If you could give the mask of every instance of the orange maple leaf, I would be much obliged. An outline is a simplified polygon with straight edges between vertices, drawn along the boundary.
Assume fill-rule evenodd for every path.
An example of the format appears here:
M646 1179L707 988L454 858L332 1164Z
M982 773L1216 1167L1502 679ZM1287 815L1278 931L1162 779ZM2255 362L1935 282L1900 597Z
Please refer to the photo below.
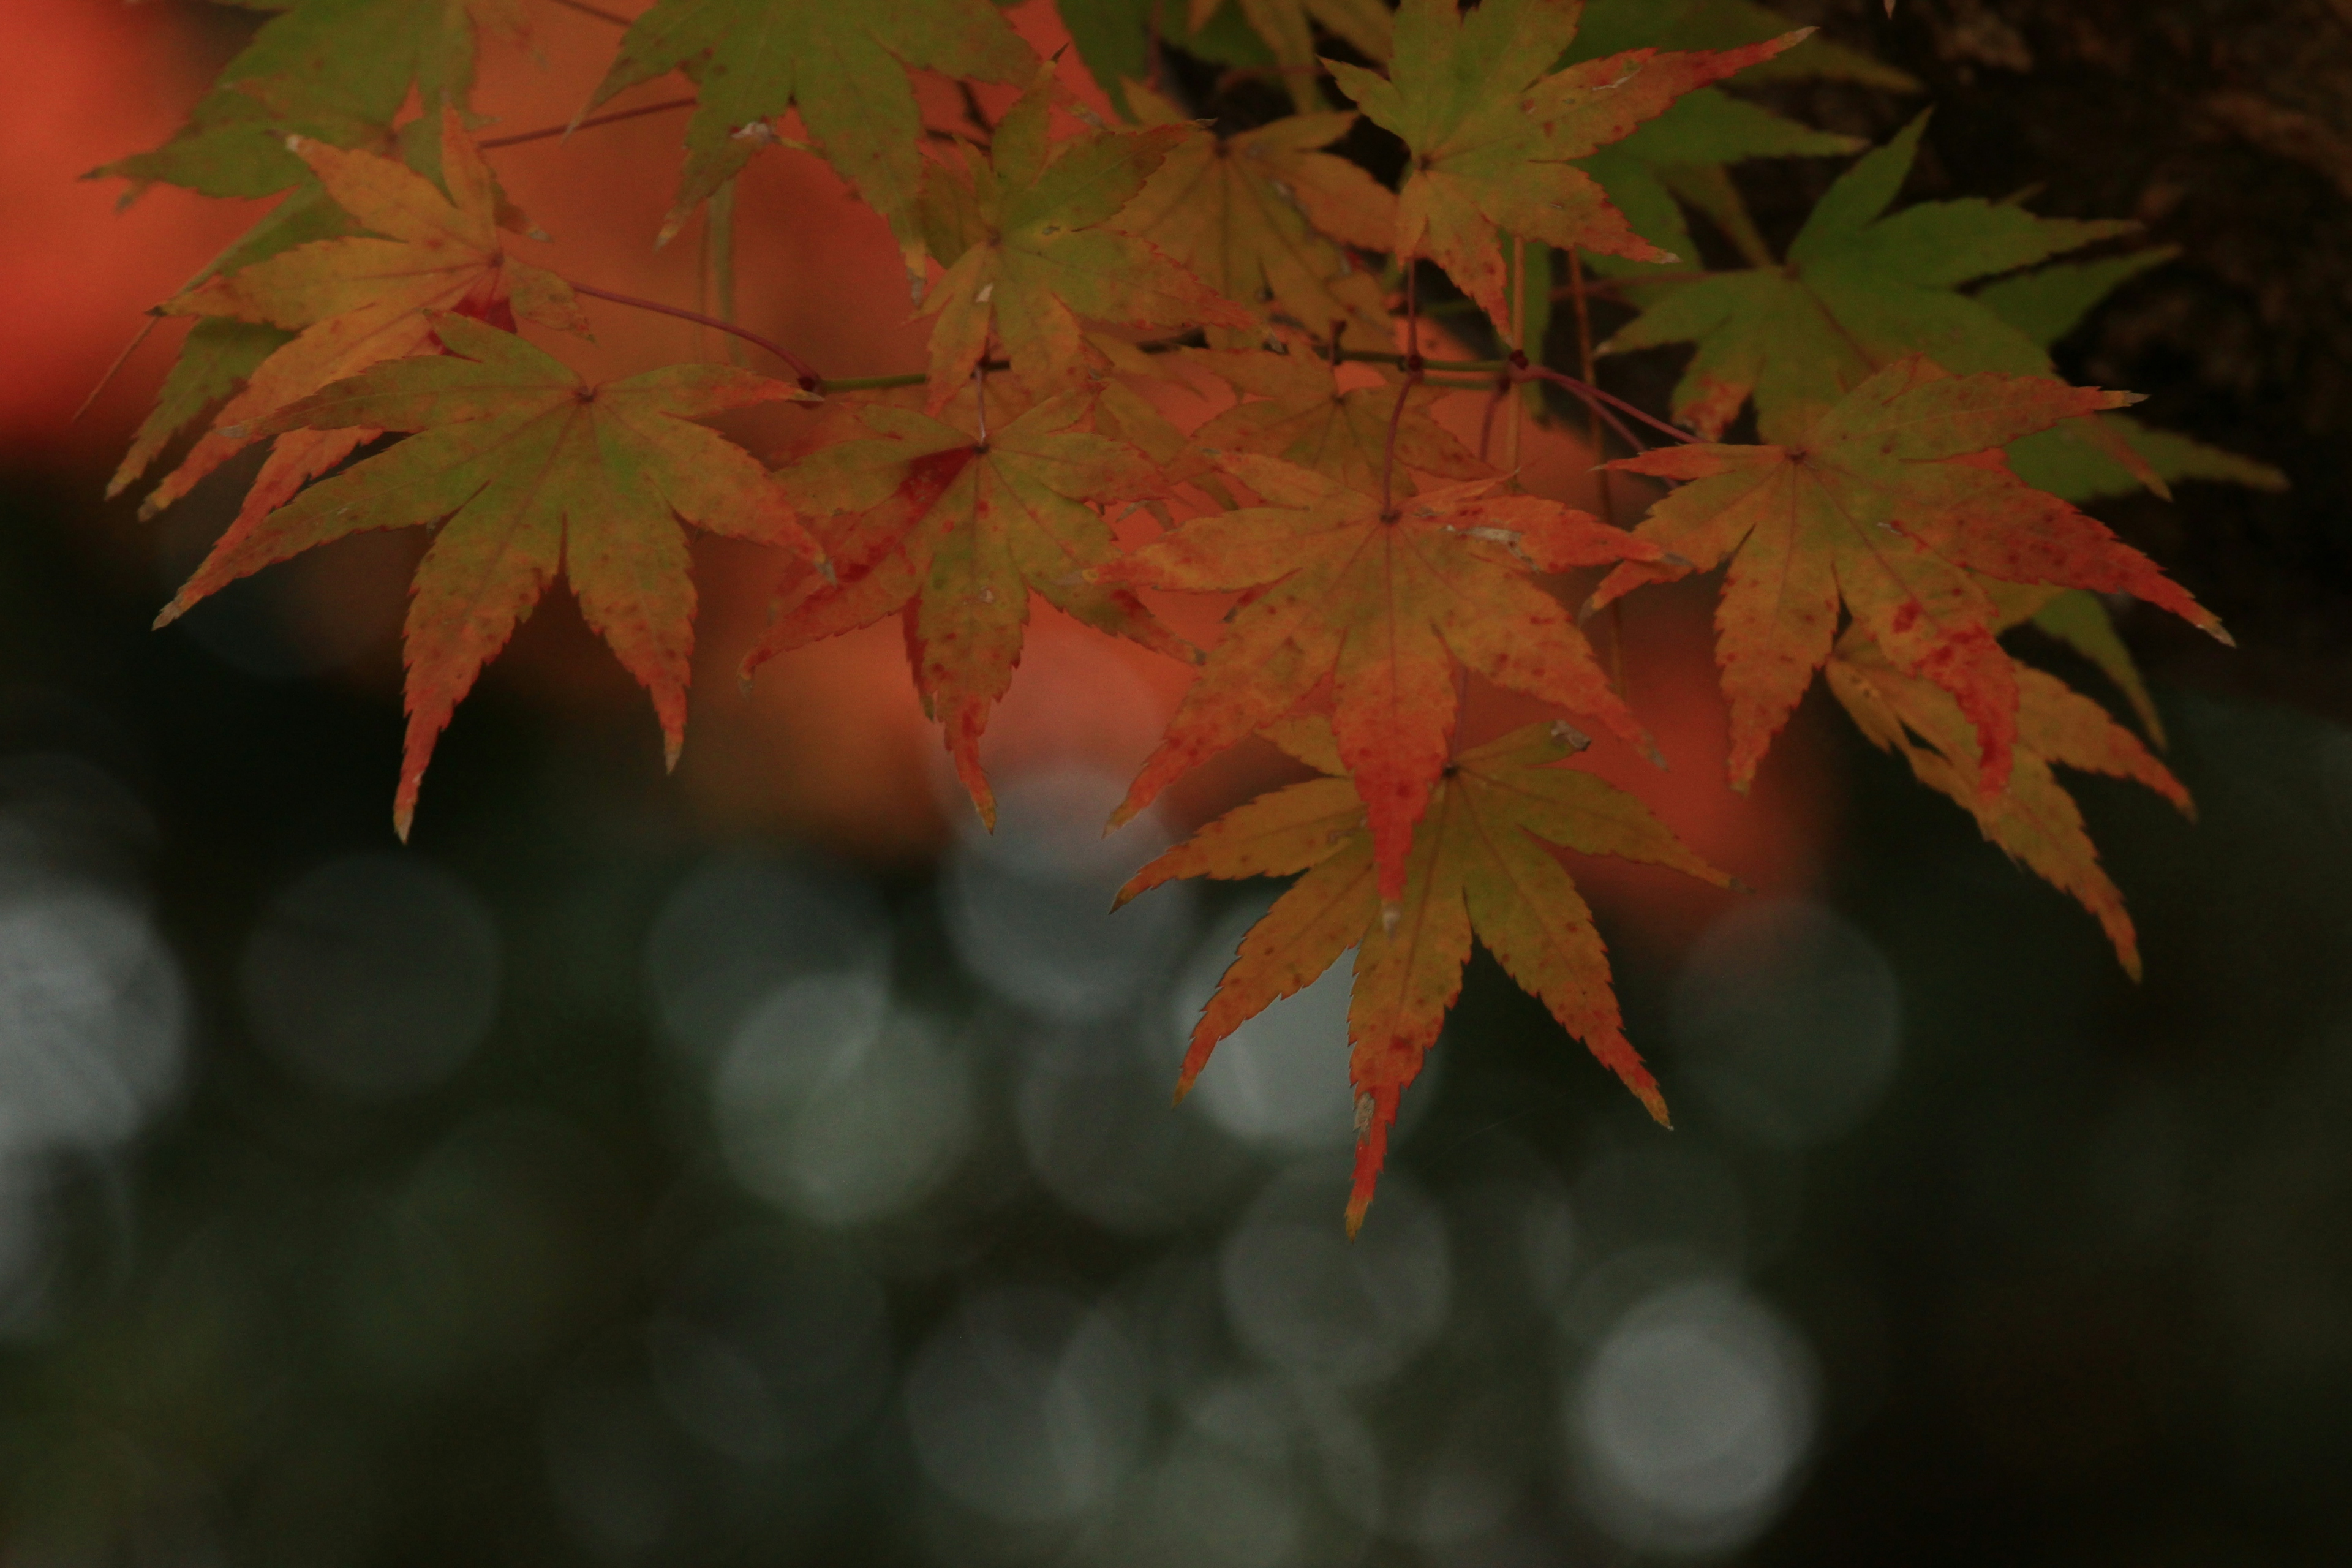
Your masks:
M518 317L555 330L587 332L571 287L554 275L506 256L499 236L499 196L490 172L453 108L441 116L441 175L448 192L395 159L294 136L287 143L311 169L334 201L372 233L309 243L205 281L159 307L161 313L232 319L298 332L262 361L179 466L142 504L148 515L184 495L199 479L264 435L263 421L293 402L381 362L436 351L435 316L451 310L511 328ZM235 527L248 527L376 434L362 429L281 429L276 447L253 482ZM138 477L128 458L107 492L116 494ZM131 454L142 468L153 449Z
M1192 1035L1177 1089L1181 1100L1223 1037L1267 1005L1305 987L1350 947L1357 949L1349 1025L1350 1080L1357 1089L1359 1145L1347 1222L1352 1234L1370 1202L1402 1089L1413 1080L1458 993L1473 935L1664 1124L1666 1107L1655 1081L1624 1036L1603 943L1571 879L1547 845L1668 866L1722 887L1731 880L1683 845L1633 796L1586 772L1553 766L1587 744L1567 723L1535 723L1461 755L1444 766L1412 847L1402 900L1384 910L1364 803L1348 778L1331 775L1283 789L1239 806L1145 867L1119 893L1120 903L1171 878L1304 874L1248 931ZM1318 720L1285 725L1271 737L1330 775L1343 770L1337 736Z
M561 570L587 620L652 696L673 765L682 743L696 602L680 518L709 531L820 555L764 468L748 453L691 420L731 408L807 395L795 387L735 368L684 363L593 386L521 337L449 313L430 322L445 353L383 363L278 411L257 433L305 429L419 432L310 489L264 518L232 527L158 619L162 626L227 583L317 545L362 531L417 525L436 529L413 583L404 634L406 746L394 809L395 828L404 839L435 742L482 668L502 647Z
M1673 558L1618 567L1592 595L1595 608L1638 586L1730 563L1717 616L1717 657L1731 710L1730 781L1744 790L1769 743L1832 651L1842 604L1893 667L1942 687L1968 717L1979 737L1983 788L1997 792L2008 773L2018 721L2015 667L1995 641L1999 609L1974 572L1994 579L2128 593L2170 610L2226 641L2218 621L2152 563L2068 502L2029 487L2009 471L1999 449L2007 442L2082 415L2137 401L2133 395L2073 387L2046 377L1988 374L1952 377L1915 355L1875 373L1810 424L1800 444L1742 446L1698 444L1658 449L1610 466L1685 483L1655 504L1636 531Z
M1565 609L1534 582L1534 572L1657 557L1657 547L1557 502L1499 491L1493 478L1433 491L1399 505L1297 466L1254 455L1227 455L1221 466L1270 504L1194 519L1124 561L1108 575L1169 588L1215 592L1249 591L1112 821L1126 822L1190 766L1292 712L1328 682L1339 753L1367 804L1381 898L1394 900L1403 891L1412 833L1445 764L1458 703L1456 668L1465 668L1509 689L1588 714L1644 749L1649 742L1603 675Z
M772 656L866 626L903 608L917 685L982 817L993 826L993 800L979 759L979 741L1020 659L1032 591L1084 623L1183 658L1193 651L1155 622L1130 590L1087 579L1118 558L1110 528L1092 504L1156 498L1166 487L1157 467L1129 445L1076 428L1090 408L1086 395L1069 392L1033 405L1017 384L992 375L932 416L879 399L856 407L866 438L836 440L780 475L830 549L831 579L810 572L788 586L767 634L745 660L746 676Z
M1248 304L1270 303L1307 331L1328 338L1345 327L1365 342L1386 346L1391 332L1383 291L1374 275L1354 263L1336 241L1373 251L1385 250L1394 237L1396 197L1359 165L1318 150L1344 135L1358 117L1344 113L1299 114L1226 137L1198 131L1177 142L1140 193L1114 221L1114 226L1142 236L1229 300ZM1149 89L1129 84L1126 93L1140 122L1154 125L1181 125L1185 117Z
M2018 732L2007 787L1990 794L1981 787L1978 734L1948 692L1894 668L1857 626L1840 639L1826 669L1831 689L1873 744L1905 757L1921 782L1945 794L1970 813L1988 839L2079 902L2100 921L2126 972L2137 980L2141 972L2136 932L2118 889L2101 866L2078 807L2053 773L2053 763L2138 781L2193 817L2189 792L2137 737L2096 704L2042 670L2018 667Z

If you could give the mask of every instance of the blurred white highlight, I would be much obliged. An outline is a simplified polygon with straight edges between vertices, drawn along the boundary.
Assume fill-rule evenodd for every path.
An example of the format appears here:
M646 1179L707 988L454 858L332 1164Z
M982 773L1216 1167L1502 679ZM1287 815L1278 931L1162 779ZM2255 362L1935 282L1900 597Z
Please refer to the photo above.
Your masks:
M877 1220L910 1208L934 1190L969 1147L976 1116L971 1064L928 1017L891 1008L880 980L858 974L822 974L792 981L772 992L738 1027L712 1080L714 1114L727 1165L746 1189L820 1224L841 1226Z
M1226 1241L1220 1259L1223 1294L1232 1325L1243 1342L1269 1363L1307 1383L1340 1387L1359 1387L1391 1376L1435 1337L1446 1321L1453 1281L1444 1217L1406 1173L1389 1170L1360 1236L1350 1243L1339 1221L1349 1178L1346 1162L1318 1160L1297 1165L1261 1194Z
M919 1351L903 1386L905 1414L918 1460L928 1479L964 1506L1007 1524L1042 1524L1070 1521L1108 1502L1135 1465L1144 1436L1148 1401L1142 1371L1126 1339L1107 1317L1062 1294L1020 1288L966 1300Z
M1900 1055L1900 993L1890 966L1866 936L1833 910L1808 900L1780 899L1745 903L1713 923L1692 948L1675 984L1669 1016L1683 1074L1733 1131L1762 1146L1790 1150L1822 1142L1858 1125L1874 1110L1895 1075Z
M950 941L965 967L995 992L1050 1020L1079 1022L1105 1017L1121 1008L1163 973L1191 928L1197 890L1189 882L1162 887L1113 914L1111 901L1125 880L1171 841L1151 813L1105 837L1103 825L1124 794L1125 779L1084 764L1070 764L1002 779L996 832L990 836L971 822L951 852L938 894Z
M1735 1285L1712 1279L1664 1290L1637 1304L1610 1331L1569 1393L1565 1415L1578 1503L1607 1534L1635 1550L1687 1554L1728 1552L1759 1534L1785 1502L1813 1444L1818 1382L1813 1358L1801 1337L1767 1306Z
M1216 1126L1254 1147L1288 1154L1349 1149L1354 1143L1354 1092L1348 1080L1348 1013L1352 980L1352 957L1343 955L1309 985L1258 1013L1220 1042L1190 1098ZM1235 910L1211 931L1182 973L1171 997L1170 1015L1181 1052L1247 931L1265 911L1255 904Z

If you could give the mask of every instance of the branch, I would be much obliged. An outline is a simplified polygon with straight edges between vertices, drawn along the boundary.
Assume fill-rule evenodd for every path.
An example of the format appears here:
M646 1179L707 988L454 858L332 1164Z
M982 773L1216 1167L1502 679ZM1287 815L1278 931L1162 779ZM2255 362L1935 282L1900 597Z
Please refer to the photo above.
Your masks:
M1405 260L1405 300L1408 331L1408 352L1402 361L1405 370L1386 430L1381 473L1381 518L1385 522L1396 518L1392 491L1397 441L1402 417L1411 392L1422 378L1425 366L1418 351L1417 269L1412 258Z
M803 390L822 393L828 386L824 377L805 360L775 343L740 326L700 312L599 289L569 279L564 280L578 294L672 317L732 334L763 350L793 367Z
M632 23L629 17L609 11L583 0L554 0L555 4L624 28L630 26Z
M1530 365L1515 373L1516 377L1539 379L1562 385L1589 403L1605 404L1639 420L1676 441L1685 444L1698 444L1698 437L1653 416L1629 402L1580 379L1541 365ZM1642 442L1629 438L1629 445L1638 451L1642 448Z
M573 124L558 125L484 140L477 144L486 151L568 135L572 131L606 124L673 110L696 106L698 100L690 96L591 117Z

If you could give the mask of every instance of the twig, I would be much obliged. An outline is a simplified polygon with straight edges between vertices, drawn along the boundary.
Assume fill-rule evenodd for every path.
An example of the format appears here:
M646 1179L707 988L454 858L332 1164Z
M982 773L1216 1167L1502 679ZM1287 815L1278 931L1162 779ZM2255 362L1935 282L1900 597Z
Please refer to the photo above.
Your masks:
M568 8L625 28L632 26L632 19L582 0L554 0L555 3Z
M1517 373L1521 376L1545 380L1562 385L1591 403L1596 401L1621 411L1683 444L1696 444L1700 438L1647 413L1632 404L1582 380L1540 365L1531 365ZM1611 420L1612 426L1627 438L1629 447L1637 451L1643 449L1643 442L1633 438L1616 421Z
M1489 461L1489 452L1495 415L1502 403L1510 396L1515 387L1514 382L1507 377L1499 378L1483 410L1477 455L1482 463ZM1516 452L1506 467L1516 469Z
M1593 349L1585 275L1579 250L1570 247L1570 288L1577 327L1580 377L1590 384L1593 378ZM1623 695L1625 682L1621 600L1612 599L1610 605L1612 684ZM1615 526L1611 475L1605 466L1595 466L1600 517L1604 523ZM1589 432L1596 458L1606 458L1602 426L1602 406L1596 401L1588 401Z
M585 118L577 123L551 126L484 140L477 144L483 150L494 150L567 135L572 131L607 124L677 109L696 107L699 100L687 97Z
M154 311L149 311L135 335L122 348L82 400L68 421L69 426L79 421L111 383L131 356L148 338L160 318Z
M1411 391L1420 381L1425 367L1418 348L1417 269L1412 258L1405 260L1405 299L1408 331L1408 352L1402 361L1404 374L1391 415L1384 441L1380 515L1384 521L1394 520L1393 484L1397 440L1402 414Z
M1527 244L1523 237L1513 236L1514 290L1512 303L1512 346L1515 367L1528 362L1526 300L1527 294ZM1505 468L1515 473L1519 468L1521 424L1525 397L1514 397L1507 440L1507 450ZM1510 395L1518 390L1514 381L1507 381L1498 389L1496 397ZM1484 458L1485 435L1482 429L1482 461ZM1540 357L1542 345L1538 345L1536 357ZM1489 404L1489 420L1494 407Z
M809 363L784 348L744 328L699 312L604 289L567 279L575 292L611 302L674 317L735 335L786 363L794 370L803 391L821 392L826 389L827 382Z

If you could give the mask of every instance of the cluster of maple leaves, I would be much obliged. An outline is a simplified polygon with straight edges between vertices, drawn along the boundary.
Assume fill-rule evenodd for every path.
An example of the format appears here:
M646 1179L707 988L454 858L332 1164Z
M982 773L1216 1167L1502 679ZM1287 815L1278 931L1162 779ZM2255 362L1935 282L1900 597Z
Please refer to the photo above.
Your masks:
M1018 664L1033 594L1097 629L1199 664L1195 680L1114 821L1215 752L1262 735L1319 775L1243 805L1140 871L1121 899L1174 877L1297 877L1247 938L1190 1041L1183 1086L1232 1029L1354 950L1349 1058L1360 1139L1349 1226L1361 1221L1399 1104L1455 997L1475 936L1663 1121L1659 1089L1623 1035L1601 940L1555 848L1627 857L1727 883L1627 794L1566 763L1585 742L1564 716L1462 751L1455 719L1472 674L1650 747L1549 576L1607 567L1588 611L1647 584L1722 567L1717 649L1731 715L1730 784L1743 788L1818 671L1866 734L1973 815L1989 837L2087 906L2136 971L2133 930L2053 765L2125 775L2189 804L2150 748L2094 701L2014 658L2000 636L2029 619L2112 673L2152 734L2156 720L2097 595L2131 595L2221 635L2198 603L2074 502L2184 475L2273 483L2266 470L2110 413L2134 399L2057 380L2047 347L2100 296L2163 251L2042 265L2126 231L1973 200L1890 208L1916 153L1920 124L1854 162L1776 258L1725 170L1740 160L1858 150L1712 85L1732 76L1829 75L1900 91L1907 80L1740 0L1063 0L1068 32L1127 121L1108 125L1076 105L988 0L659 0L629 26L583 116L625 89L678 70L696 92L668 237L768 146L823 156L890 226L931 325L924 374L831 383L784 352L791 376L689 363L590 385L523 332L584 333L575 285L509 255L503 233L520 230L465 110L478 29L519 27L518 0L299 0L259 30L174 142L104 172L230 195L288 195L163 313L195 318L179 361L113 483L120 491L200 427L146 506L165 506L245 447L270 443L241 511L162 618L264 565L363 529L429 529L405 626L407 742L394 815L404 837L436 736L559 572L592 625L651 695L674 761L682 738L695 603L684 524L773 546L791 559L770 630L745 665L898 615L919 689L981 814L993 816L979 742ZM1612 466L1669 487L1631 530L1535 495L1430 417L1431 402L1463 391L1547 417L1519 389L1548 380L1583 398L1637 449ZM1554 294L1583 301L1587 271L1639 311L1609 348L1696 345L1666 423L1542 363ZM1195 121L1161 68L1167 50L1273 76L1296 112L1231 132ZM822 403L809 436L773 470L698 421L749 404ZM926 133L910 69L1020 89L994 123ZM1495 358L1435 363L1423 356L1421 292L1444 279L1485 320ZM1151 616L1140 588L1233 595L1223 635L1202 655ZM1185 376L1224 384L1233 405L1191 431L1161 413L1154 385ZM1396 189L1332 150L1362 119L1403 148ZM1746 265L1696 272L1696 212ZM1141 506L1162 524L1151 543L1123 551L1111 520ZM1720 440L1751 409L1757 440Z

